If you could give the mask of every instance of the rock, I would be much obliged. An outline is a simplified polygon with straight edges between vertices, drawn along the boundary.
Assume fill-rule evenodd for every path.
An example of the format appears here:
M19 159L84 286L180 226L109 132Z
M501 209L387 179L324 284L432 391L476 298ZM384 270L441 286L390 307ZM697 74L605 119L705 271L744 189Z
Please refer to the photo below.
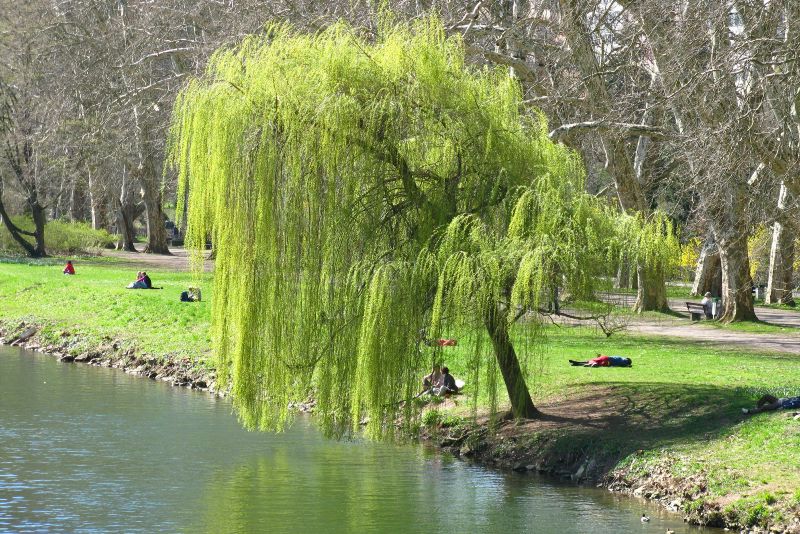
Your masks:
M525 465L521 463L516 463L512 468L513 471L520 472L524 472L527 470Z
M459 451L459 455L468 457L474 454L474 451L472 447L468 444L464 444L460 447Z
M525 468L527 471L531 471L536 470L536 466L533 464L529 464L525 466Z
M29 327L23 331L10 345L18 345L23 343L33 336L37 331L35 327Z
M678 511L681 509L683 505L683 501L680 499L676 499L672 501L670 501L667 505L668 509L674 512Z
M76 358L72 355L68 354L64 354L58 358L59 361L64 362L74 362Z
M582 464L579 468L571 477L574 481L577 481L582 479L586 471L586 464Z

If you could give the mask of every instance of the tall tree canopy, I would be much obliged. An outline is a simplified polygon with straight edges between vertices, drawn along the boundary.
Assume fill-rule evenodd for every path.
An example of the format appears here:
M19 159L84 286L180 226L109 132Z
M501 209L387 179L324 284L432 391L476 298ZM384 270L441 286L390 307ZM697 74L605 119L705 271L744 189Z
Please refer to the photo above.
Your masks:
M287 403L313 391L324 429L339 435L367 418L370 435L391 433L400 411L412 416L410 399L418 390L421 371L433 362L420 348L422 338L458 331L472 350L474 393L482 376L488 377L488 390L495 393L501 376L515 415L528 418L537 414L524 378L529 349L516 351L508 331L513 323L551 298L556 286L579 297L591 292L595 277L606 269L614 226L610 213L584 192L584 171L575 153L549 140L544 116L522 116L520 87L506 70L467 68L460 38L447 38L439 20L431 18L408 25L383 24L376 38L368 41L343 24L311 36L280 25L215 53L204 76L190 83L176 102L170 143L172 163L178 167L181 187L188 191L189 245L200 249L211 236L216 252L213 334L222 380L231 380L236 408L249 427L279 428L288 420ZM523 322L536 331L536 313Z

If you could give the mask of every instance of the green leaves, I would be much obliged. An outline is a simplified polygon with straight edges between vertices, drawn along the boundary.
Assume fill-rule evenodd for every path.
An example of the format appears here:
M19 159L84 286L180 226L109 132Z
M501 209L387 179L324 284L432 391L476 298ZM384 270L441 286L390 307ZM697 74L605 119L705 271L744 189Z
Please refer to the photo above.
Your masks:
M213 330L221 375L233 381L236 406L246 426L279 429L288 421L288 400L313 395L318 401L318 419L330 434L342 435L364 423L370 436L390 435L400 414L407 423L414 414L410 399L418 390L424 363L420 331L436 337L451 327L481 328L490 309L537 306L539 295L561 285L586 293L607 254L602 208L583 192L583 171L574 154L549 140L543 116L520 118L520 86L503 70L467 69L460 39L446 37L440 21L431 17L408 26L383 24L375 42L366 42L342 24L315 35L303 35L284 25L269 27L265 36L250 36L238 46L216 51L204 76L188 85L176 103L170 140L170 163L178 167L182 191L189 190L189 244L200 250L210 237L217 253ZM479 346L481 336L474 336L474 366L493 365Z

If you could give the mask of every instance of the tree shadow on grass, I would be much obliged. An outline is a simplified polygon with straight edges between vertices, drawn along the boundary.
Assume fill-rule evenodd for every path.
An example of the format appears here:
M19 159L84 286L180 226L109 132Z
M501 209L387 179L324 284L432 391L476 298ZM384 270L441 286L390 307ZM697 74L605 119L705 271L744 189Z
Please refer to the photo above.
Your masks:
M740 408L752 405L751 395L741 389L706 385L692 385L656 382L640 383L594 383L585 385L568 400L538 406L544 415L539 419L516 424L514 434L535 436L544 447L536 454L543 454L560 464L570 464L582 461L590 455L597 460L601 476L606 474L620 459L636 451L654 449L711 440L725 436L732 428L746 417Z

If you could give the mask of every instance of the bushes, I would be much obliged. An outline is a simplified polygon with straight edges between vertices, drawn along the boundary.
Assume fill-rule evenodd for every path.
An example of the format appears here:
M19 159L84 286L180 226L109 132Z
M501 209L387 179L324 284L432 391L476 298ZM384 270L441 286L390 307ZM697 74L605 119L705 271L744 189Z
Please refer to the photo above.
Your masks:
M104 247L114 243L114 237L105 230L93 230L89 224L81 222L72 223L59 220L55 220L48 223L45 228L45 243L47 254L69 254L86 252L93 248ZM13 254L24 254L24 250L16 243L4 225L0 225L0 253ZM34 226L32 220L28 217L15 217L11 220L19 227L26 230L33 230Z

